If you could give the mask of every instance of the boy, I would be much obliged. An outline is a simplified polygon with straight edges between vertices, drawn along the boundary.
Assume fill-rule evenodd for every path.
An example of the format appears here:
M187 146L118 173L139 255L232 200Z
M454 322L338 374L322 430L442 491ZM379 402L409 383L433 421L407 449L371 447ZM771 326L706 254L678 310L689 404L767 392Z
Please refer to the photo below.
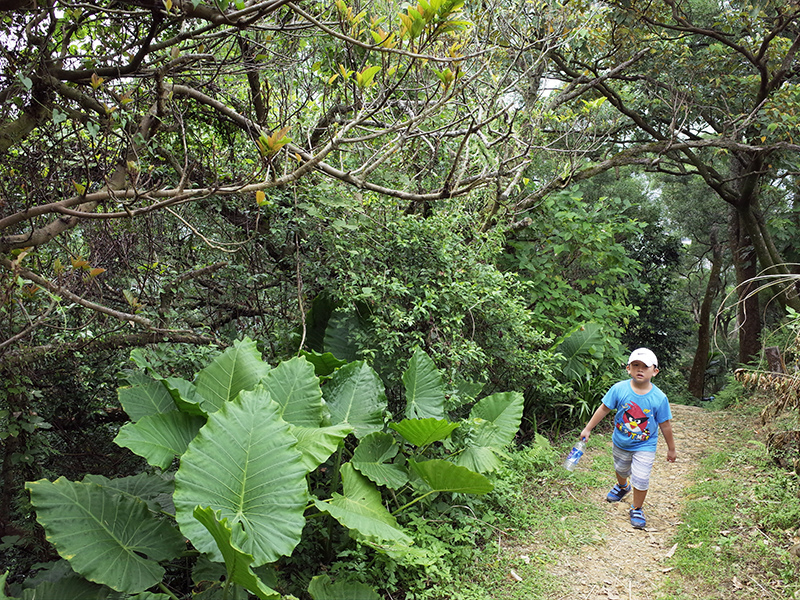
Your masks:
M662 432L668 448L667 461L674 463L677 457L671 422L672 415L667 396L650 381L659 371L656 355L648 348L639 348L631 353L626 369L631 378L614 384L603 398L602 402L579 436L587 442L592 430L610 411L616 409L612 439L614 465L617 483L608 494L607 502L620 502L633 488L633 503L629 512L631 525L638 529L645 529L646 521L642 508L649 486L649 479L656 452L658 429ZM627 484L630 475L631 485Z

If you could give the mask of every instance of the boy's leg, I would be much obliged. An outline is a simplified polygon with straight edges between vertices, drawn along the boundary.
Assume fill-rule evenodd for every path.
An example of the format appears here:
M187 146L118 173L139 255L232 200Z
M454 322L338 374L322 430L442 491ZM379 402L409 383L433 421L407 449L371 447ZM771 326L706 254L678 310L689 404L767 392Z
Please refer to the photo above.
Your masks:
M632 468L633 453L629 451L620 449L616 445L612 445L612 454L616 478L618 483L622 487L628 486L628 478L630 477Z
M646 519L642 509L649 487L649 478L655 458L655 452L640 451L634 453L631 466L631 479L633 490L633 504L630 513L630 517L631 525L635 528L644 529L646 525Z
M606 499L609 502L620 502L630 492L631 488L628 483L628 477L631 471L632 452L622 450L613 445L613 454L615 473L617 484L609 492Z
M631 468L631 481L634 492L634 508L642 508L649 487L649 481L650 475L655 459L655 452L647 451L638 451L632 453Z

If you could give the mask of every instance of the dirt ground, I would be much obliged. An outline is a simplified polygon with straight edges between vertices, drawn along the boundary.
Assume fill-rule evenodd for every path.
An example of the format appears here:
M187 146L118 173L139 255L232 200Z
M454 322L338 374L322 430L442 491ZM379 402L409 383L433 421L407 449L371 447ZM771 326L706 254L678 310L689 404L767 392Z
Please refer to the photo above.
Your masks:
M572 590L561 598L572 600L652 600L659 585L669 569L665 561L674 550L670 546L680 521L681 502L685 496L685 489L692 484L690 477L699 461L713 449L708 446L715 440L726 439L721 430L727 425L714 422L713 414L700 408L680 405L672 405L674 434L678 456L676 463L666 462L666 443L660 438L656 459L651 477L651 485L644 506L647 523L646 530L638 530L631 527L629 519L630 498L626 497L621 503L607 503L598 498L606 514L605 523L596 534L599 543L586 546L577 554L564 557L551 572L572 586ZM595 449L587 453L585 459L604 450ZM613 482L613 475L609 474L609 489Z

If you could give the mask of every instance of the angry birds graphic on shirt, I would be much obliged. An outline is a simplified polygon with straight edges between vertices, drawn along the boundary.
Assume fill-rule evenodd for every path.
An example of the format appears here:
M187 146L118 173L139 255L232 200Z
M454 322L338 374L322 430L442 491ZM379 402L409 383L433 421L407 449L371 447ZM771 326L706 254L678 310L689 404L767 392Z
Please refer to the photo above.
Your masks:
M649 418L646 412L651 412L642 410L635 402L629 402L624 405L619 413L616 426L618 430L628 437L633 441L644 441L650 439L650 431L648 427Z

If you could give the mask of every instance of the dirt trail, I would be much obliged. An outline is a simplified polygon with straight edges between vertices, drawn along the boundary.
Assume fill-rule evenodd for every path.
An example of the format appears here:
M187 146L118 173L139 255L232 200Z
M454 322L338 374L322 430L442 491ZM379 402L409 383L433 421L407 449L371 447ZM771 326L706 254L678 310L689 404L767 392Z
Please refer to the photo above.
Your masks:
M656 590L669 569L665 561L670 554L672 540L680 523L680 512L686 489L692 482L690 478L700 460L711 452L724 438L725 422L715 422L714 413L695 407L672 404L674 434L678 456L676 463L666 462L666 443L660 438L649 491L644 506L647 523L645 531L631 528L628 512L630 506L629 497L620 503L608 503L604 501L606 490L596 493L605 513L605 524L599 526L595 535L596 543L582 547L578 553L567 556L551 571L573 589L562 598L573 600L653 600L656 596ZM585 458L604 452L611 452L609 448L590 451ZM613 474L609 472L609 489L613 483Z

